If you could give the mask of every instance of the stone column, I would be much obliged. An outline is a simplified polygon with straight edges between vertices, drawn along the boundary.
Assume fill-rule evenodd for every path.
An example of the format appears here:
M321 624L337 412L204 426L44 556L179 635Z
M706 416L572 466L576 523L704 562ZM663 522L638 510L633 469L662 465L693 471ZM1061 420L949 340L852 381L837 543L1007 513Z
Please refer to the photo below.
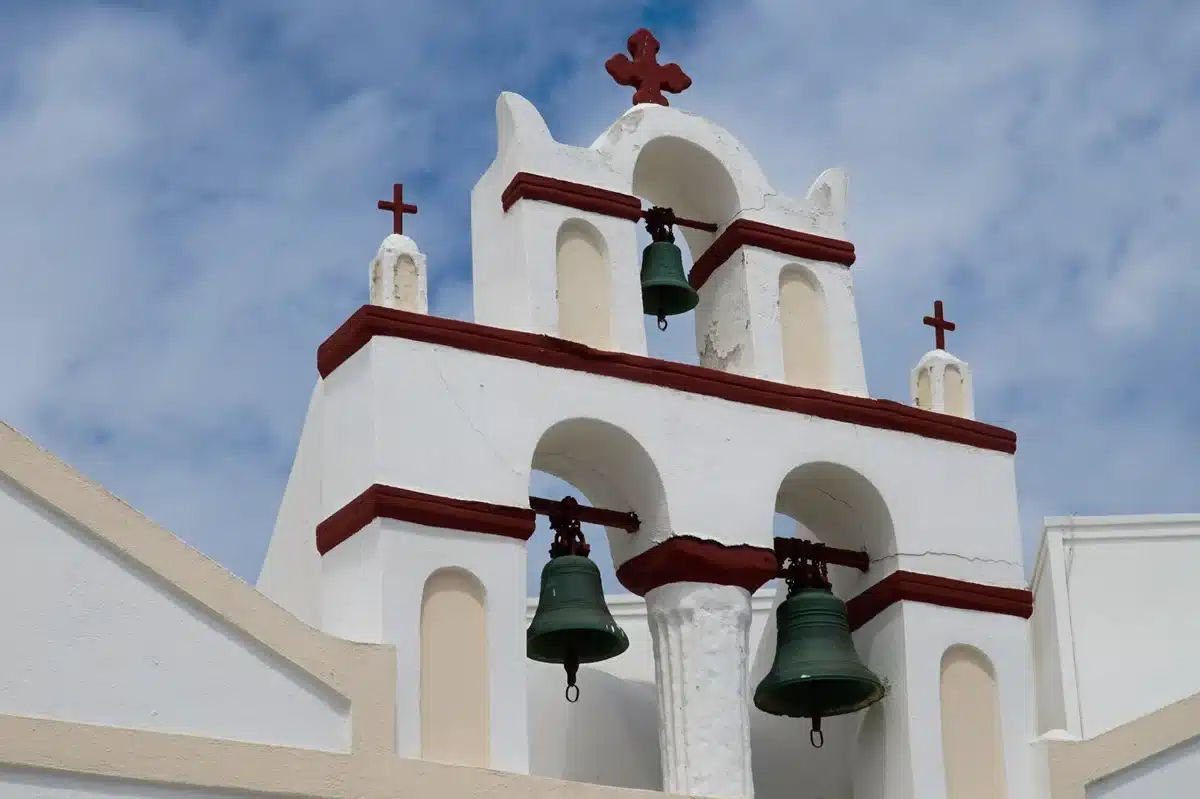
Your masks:
M645 595L654 654L658 692L659 732L664 792L724 799L751 799L753 795L748 708L749 694L748 656L751 615L750 593L745 588L694 582L674 582L655 588Z

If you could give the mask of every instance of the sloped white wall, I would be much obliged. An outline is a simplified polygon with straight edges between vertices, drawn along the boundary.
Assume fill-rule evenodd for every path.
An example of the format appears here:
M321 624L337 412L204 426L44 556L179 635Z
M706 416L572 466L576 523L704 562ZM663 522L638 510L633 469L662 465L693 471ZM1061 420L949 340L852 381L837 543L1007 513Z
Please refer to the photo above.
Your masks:
M347 702L198 607L67 519L41 505L8 479L0 477L0 545L7 554L0 562L0 642L5 642L0 663L0 713L335 751L348 751L350 736Z
M322 382L318 380L311 397L292 468L282 499L275 526L256 585L261 592L311 626L321 628L321 591L322 569L320 556L316 549L315 534L316 525L322 521L320 470Z

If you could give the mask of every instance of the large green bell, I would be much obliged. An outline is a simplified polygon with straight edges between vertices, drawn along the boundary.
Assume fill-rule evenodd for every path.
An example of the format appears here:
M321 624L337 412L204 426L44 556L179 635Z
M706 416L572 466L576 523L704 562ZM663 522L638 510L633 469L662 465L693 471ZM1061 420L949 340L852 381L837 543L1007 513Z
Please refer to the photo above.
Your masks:
M542 570L538 607L527 631L527 656L534 661L562 664L566 668L568 679L567 699L572 702L579 695L574 678L580 664L599 662L618 656L627 650L629 642L625 633L616 623L606 605L599 568L588 557L574 553L553 557Z
M671 241L654 241L643 250L641 273L641 282L644 313L655 316L664 322L666 317L686 313L694 309L699 302L699 295L689 282L684 271L681 249Z
M788 596L776 611L777 645L773 666L754 692L754 703L761 711L778 716L811 718L813 722L812 742L820 747L820 719L854 712L872 705L884 696L884 687L879 678L862 663L854 647L850 632L846 605L832 593L828 585L817 584L790 588Z

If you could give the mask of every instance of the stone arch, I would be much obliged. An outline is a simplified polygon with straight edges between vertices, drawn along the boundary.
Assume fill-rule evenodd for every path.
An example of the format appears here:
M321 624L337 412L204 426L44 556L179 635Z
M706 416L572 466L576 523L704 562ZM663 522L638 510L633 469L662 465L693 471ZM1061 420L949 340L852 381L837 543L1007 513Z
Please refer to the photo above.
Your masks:
M819 280L811 270L801 264L788 264L780 272L778 293L780 328L782 343L785 381L789 384L806 387L824 389L829 386L830 358L825 295Z
M846 466L817 460L792 469L781 482L776 498L776 512L795 519L797 536L845 549L866 550L873 559L896 552L894 527L889 509L882 495L866 476ZM857 593L863 576L858 571L842 567L830 568L830 577L835 593L847 599Z
M550 474L576 487L591 504L615 510L632 511L638 514L642 527L636 536L618 528L606 530L614 566L618 566L634 554L636 540L661 540L671 532L664 486L658 469L648 452L631 434L615 424L593 418L577 417L557 422L546 430L538 441L531 458L532 469Z
M631 109L609 127L590 147L603 155L614 171L631 183L613 188L647 198L659 203L671 205L680 215L724 225L742 210L764 207L766 196L774 192L760 166L743 144L727 130L705 118L685 113L670 107L641 105ZM699 256L711 242L711 234L690 231L687 235L693 254ZM684 186L704 189L685 197ZM675 196L661 196L674 185Z
M420 680L421 752L422 759L465 765L488 767L490 759L490 702L487 635L486 630L486 589L475 575L463 568L449 567L436 570L426 580L422 595L420 629L421 651Z
M581 219L571 217L559 227L556 240L556 260L558 331L560 337L598 348L612 349L612 277L607 248L602 235L593 225Z
M986 655L975 647L958 644L947 649L943 655L940 667L940 698L943 759L947 788L946 799L1002 799L1007 796L998 684L994 667Z
M643 143L632 164L630 192L655 204L672 208L678 216L723 225L734 217L741 207L738 187L725 163L708 148L688 139L673 135L661 135ZM715 239L715 234L690 228L678 228L676 234L681 233L694 257L703 253Z
M963 374L955 364L947 364L944 368L942 377L943 383L944 413L961 417L967 416L965 387Z

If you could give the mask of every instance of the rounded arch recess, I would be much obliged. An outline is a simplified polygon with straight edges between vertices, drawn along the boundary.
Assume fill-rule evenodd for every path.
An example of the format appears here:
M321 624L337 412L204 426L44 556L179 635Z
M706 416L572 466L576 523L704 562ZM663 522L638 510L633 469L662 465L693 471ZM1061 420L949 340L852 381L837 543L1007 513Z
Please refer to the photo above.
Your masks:
M487 631L487 599L485 586L473 573L462 567L452 566L437 569L426 578L422 592L420 627L421 654L420 679L421 749L422 758L444 762L485 767L490 764L490 685Z
M603 349L612 348L613 285L609 249L600 231L592 224L576 216L566 220L559 226L556 236L556 286L558 325L558 333L561 337Z
M891 514L883 495L868 478L850 467L827 461L813 461L794 468L782 479L777 493L775 512L791 518L796 522L795 536L838 548L858 551L865 550L873 560L895 552L895 533ZM855 569L834 566L829 574L835 593L847 599L857 593L864 575Z
M988 656L976 647L964 644L955 644L945 650L940 661L939 690L943 760L947 789L947 799L1003 799L1007 796L999 692L995 668Z
M539 439L531 456L531 469L549 474L576 487L593 506L637 513L640 523L638 534L632 534L622 529L606 528L607 536L614 567L618 567L634 553L636 539L660 540L670 534L671 528L664 485L654 460L640 442L624 429L610 422L588 417L578 417L560 421L548 428Z

